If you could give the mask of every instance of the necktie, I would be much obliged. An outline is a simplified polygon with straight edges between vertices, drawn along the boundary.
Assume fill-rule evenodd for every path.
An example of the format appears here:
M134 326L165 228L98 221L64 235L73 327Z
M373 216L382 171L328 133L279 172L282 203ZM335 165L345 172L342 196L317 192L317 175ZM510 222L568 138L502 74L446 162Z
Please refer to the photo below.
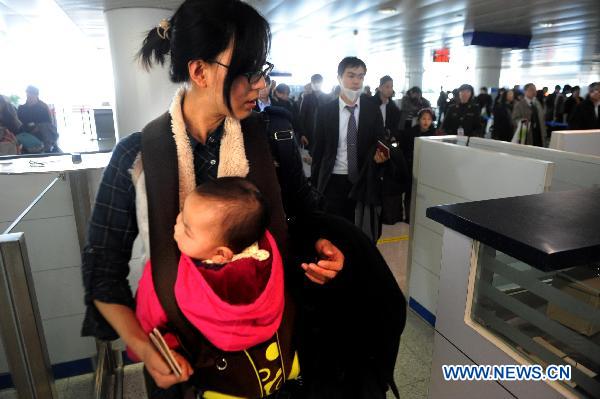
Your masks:
M356 105L352 106L344 106L350 112L350 116L348 124L347 135L347 150L348 172L348 178L350 182L355 183L358 179L357 145L358 137L358 130L355 117L354 112L357 106Z

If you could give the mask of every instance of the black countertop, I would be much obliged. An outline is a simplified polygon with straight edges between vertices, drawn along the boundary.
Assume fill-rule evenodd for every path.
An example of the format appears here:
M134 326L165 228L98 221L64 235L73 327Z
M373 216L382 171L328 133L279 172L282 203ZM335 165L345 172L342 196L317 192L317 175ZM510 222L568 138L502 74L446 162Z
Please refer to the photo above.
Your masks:
M539 269L546 271L563 269L568 267L600 262L600 188L559 192L550 192L541 194L432 207L427 209L426 216L462 234L481 242Z

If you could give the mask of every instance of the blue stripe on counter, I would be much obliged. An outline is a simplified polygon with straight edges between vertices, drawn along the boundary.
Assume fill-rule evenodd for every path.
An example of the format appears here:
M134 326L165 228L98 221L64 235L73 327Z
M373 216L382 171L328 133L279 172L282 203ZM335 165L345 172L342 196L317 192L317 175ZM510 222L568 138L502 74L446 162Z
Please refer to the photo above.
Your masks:
M436 317L428 310L418 302L411 297L409 297L409 307L412 309L427 322L432 326L435 327Z

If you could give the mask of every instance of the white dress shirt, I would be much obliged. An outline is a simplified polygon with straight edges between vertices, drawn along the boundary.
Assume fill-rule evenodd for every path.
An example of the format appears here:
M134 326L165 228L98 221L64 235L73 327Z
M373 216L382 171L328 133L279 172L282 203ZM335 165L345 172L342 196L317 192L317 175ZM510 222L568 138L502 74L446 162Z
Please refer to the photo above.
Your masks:
M383 122L383 123L385 127L386 119L387 109L387 105L389 101L388 99L388 102L382 103L380 106L381 114L382 112Z
M339 135L336 159L332 173L335 174L348 175L348 164L347 141L347 135L349 120L351 115L349 110L344 108L348 105L339 97ZM354 112L357 128L359 125L360 103L360 96L355 105L357 106Z
M266 102L264 102L260 99L257 100L258 105L261 113L262 112L263 112L265 108L271 106L271 101L269 97Z

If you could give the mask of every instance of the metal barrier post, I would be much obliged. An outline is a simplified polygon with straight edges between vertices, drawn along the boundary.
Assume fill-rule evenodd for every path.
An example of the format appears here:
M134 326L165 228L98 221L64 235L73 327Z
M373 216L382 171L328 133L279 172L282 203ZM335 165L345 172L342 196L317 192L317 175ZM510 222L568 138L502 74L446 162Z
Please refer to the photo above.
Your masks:
M24 234L20 233L0 235L0 310L0 329L9 366L19 398L46 399L57 399L51 367L35 292L34 283L32 278Z
M113 350L111 342L96 340L97 353L95 377L94 398L99 399L107 398L122 399L123 395L123 381L124 375L121 354L118 350ZM87 227L91 216L91 199L89 193L89 186L88 171L84 170L72 171L67 173L69 181L73 205L74 214L80 248L82 251L85 245Z

